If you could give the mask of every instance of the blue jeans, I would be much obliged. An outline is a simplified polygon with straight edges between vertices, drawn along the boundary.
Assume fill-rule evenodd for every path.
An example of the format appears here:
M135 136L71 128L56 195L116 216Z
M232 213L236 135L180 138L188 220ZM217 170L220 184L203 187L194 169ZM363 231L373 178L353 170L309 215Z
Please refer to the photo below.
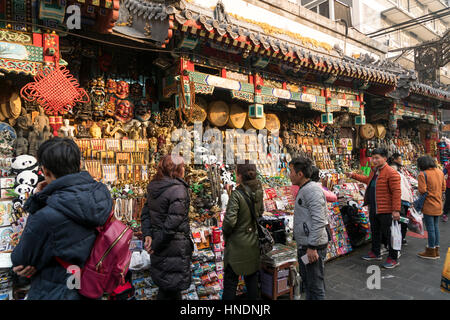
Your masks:
M440 245L439 244L440 233L439 230L439 216L434 216L423 214L423 220L425 224L428 234L428 246L429 248L433 248Z

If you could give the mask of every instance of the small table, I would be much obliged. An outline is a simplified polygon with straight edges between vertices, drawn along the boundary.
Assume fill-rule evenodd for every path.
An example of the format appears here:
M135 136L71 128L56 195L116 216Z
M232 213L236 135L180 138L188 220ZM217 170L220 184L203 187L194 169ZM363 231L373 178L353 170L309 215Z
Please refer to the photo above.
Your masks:
M289 282L287 285L287 289L279 291L278 287L279 273L283 272L283 273L289 272L290 267L299 264L296 262L289 262L284 264L277 267L273 267L266 265L262 264L261 267L263 272L269 274L272 278L272 295L270 296L262 290L262 295L268 298L273 300L277 300L277 298L281 296L289 293L290 297L290 300L293 300L293 287L289 287ZM266 282L265 283L262 279L261 284L262 288ZM262 273L260 277L264 277Z

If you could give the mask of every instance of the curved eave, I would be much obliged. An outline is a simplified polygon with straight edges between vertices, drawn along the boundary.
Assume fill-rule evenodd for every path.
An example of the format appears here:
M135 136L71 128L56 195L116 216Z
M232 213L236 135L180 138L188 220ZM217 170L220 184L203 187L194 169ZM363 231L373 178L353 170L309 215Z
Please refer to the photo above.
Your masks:
M231 24L224 25L206 16L200 15L195 15L190 12L185 16L178 14L174 17L173 29L181 32L190 37L201 37L212 40L227 46L231 46L242 49L244 51L253 52L262 57L276 59L295 66L330 74L338 76L342 76L390 86L396 86L398 80L396 75L387 72L374 67L372 68L361 65L346 62L331 56L314 52L293 43L282 40ZM186 10L182 12L186 15ZM191 20L186 18L191 16Z

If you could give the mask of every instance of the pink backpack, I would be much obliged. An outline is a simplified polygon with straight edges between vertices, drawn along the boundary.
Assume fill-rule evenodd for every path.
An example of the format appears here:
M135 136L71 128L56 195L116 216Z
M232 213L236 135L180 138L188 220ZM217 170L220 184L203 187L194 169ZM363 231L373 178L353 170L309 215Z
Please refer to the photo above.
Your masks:
M109 294L113 292L116 287L125 282L125 277L128 270L131 258L131 252L129 248L133 233L131 229L120 221L115 220L111 222L112 213L106 223L101 227L97 228L98 234L90 254L81 272L79 293L87 298L98 299L105 293ZM57 256L56 259L67 271L70 264L61 260Z

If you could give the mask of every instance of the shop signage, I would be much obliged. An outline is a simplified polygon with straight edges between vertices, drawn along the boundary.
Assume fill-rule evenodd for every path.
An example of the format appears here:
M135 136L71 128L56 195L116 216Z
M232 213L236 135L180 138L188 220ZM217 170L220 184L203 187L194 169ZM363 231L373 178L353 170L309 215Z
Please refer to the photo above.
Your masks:
M239 81L218 77L216 76L208 75L205 80L206 84L210 85L211 86L219 87L232 90L239 90L241 89L241 85Z
M313 95L309 94L302 94L301 96L301 100L304 102L315 103L317 101L317 97Z
M277 97L278 98L286 99L287 100L291 99L292 96L290 91L282 89L274 88L272 91L273 96Z

